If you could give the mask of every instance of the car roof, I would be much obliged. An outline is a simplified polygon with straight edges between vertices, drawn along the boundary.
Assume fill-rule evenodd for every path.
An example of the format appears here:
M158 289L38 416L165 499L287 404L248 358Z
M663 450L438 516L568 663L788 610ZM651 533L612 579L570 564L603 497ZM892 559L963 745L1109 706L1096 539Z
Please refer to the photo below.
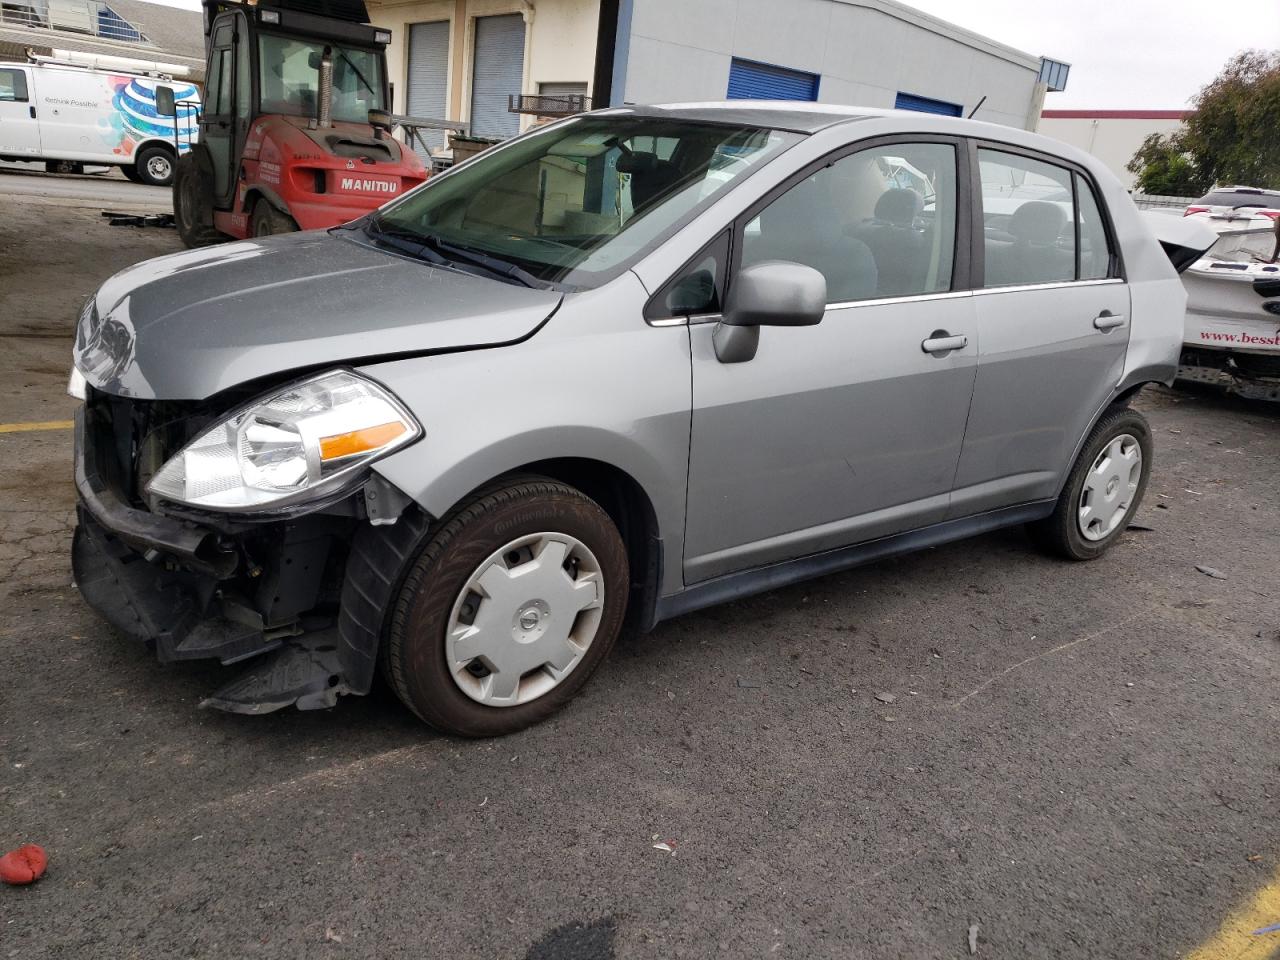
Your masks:
M841 105L793 101L749 100L732 100L644 105L628 105L596 111L596 115L627 115L756 126L811 134L836 124L891 113L885 111Z

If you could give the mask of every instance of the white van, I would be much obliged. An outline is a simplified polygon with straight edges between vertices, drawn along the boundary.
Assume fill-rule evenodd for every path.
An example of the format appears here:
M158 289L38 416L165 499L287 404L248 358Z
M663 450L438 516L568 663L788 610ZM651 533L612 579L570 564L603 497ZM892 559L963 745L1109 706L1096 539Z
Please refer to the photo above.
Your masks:
M0 159L14 161L45 161L49 171L79 170L84 164L119 166L128 179L152 185L171 184L176 158L196 141L199 94L194 84L161 75L150 75L56 63L0 63ZM167 101L170 90L176 105L176 117L163 115L163 103L158 110L157 95Z

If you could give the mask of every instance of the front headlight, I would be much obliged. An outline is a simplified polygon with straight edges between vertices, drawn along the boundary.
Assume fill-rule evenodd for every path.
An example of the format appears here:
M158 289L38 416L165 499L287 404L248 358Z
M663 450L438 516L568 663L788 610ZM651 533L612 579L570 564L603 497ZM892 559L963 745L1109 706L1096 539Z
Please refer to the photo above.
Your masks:
M191 441L158 471L146 488L149 495L201 508L241 512L266 511L335 494L355 478L355 474L376 459L420 437L421 427L393 396L373 382L347 371L334 371L291 386L236 411Z

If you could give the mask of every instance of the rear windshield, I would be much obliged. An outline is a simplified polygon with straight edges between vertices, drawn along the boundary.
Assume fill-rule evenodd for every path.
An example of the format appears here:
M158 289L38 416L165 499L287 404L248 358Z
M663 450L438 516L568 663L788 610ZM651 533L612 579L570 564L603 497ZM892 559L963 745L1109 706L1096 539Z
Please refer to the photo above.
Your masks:
M621 272L655 243L671 233L731 185L798 140L799 134L759 128L664 119L591 115L533 133L471 161L383 209L376 219L377 228L429 238L511 261L540 280L577 287L592 287Z
M1261 192L1257 193L1236 191L1214 191L1195 202L1198 204L1216 206L1274 208L1280 205L1280 192Z

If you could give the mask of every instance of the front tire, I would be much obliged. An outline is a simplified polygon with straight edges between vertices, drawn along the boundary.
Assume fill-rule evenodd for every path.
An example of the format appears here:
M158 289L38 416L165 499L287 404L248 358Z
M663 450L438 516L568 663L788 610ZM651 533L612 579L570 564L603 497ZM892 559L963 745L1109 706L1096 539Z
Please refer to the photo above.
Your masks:
M214 204L212 167L206 153L198 147L179 158L175 166L172 196L175 224L182 242L190 249L205 246L229 239L213 227Z
M1121 537L1138 510L1149 479L1152 460L1152 442L1150 426L1141 414L1130 409L1117 407L1106 412L1092 430L1071 471L1052 516L1028 525L1028 531L1035 543L1047 552L1073 560L1090 560L1101 556Z
M629 579L627 554L619 532L604 510L580 491L549 479L527 478L485 491L451 515L433 534L412 563L395 603L384 649L385 671L399 697L421 719L442 732L465 737L491 737L515 732L550 717L580 691L613 646L625 617Z

